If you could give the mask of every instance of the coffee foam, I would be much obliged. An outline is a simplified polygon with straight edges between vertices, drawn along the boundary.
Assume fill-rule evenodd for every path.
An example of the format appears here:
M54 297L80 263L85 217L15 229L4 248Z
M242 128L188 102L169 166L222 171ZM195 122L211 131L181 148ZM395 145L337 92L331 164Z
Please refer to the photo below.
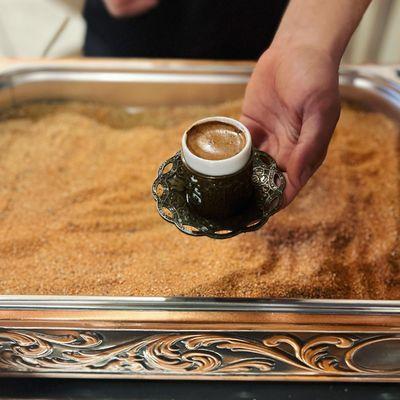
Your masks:
M193 126L187 133L187 144L190 151L198 157L209 160L222 160L232 157L240 152L245 146L246 142L246 138L243 132L233 125L224 122L216 121L209 121Z

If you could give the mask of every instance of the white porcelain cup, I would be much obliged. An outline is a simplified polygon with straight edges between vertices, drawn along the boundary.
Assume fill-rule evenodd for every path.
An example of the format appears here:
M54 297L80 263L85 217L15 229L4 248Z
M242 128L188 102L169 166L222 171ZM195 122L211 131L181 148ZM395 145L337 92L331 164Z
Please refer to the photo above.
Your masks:
M186 198L192 210L198 214L208 218L214 218L219 219L229 217L239 213L245 208L253 194L252 177L252 145L250 133L246 127L238 121L231 118L218 116L201 119L196 122L186 130L182 138L182 149L181 156L186 169L185 177L186 187ZM230 125L234 127L244 134L246 142L243 148L240 152L229 158L218 160L211 160L202 158L192 153L189 149L187 143L187 135L193 127L210 122L221 122Z
M240 122L232 118L220 116L215 116L202 119L197 121L188 128L184 133L182 139L182 156L187 166L196 172L208 176L224 176L234 174L246 166L251 156L252 150L252 142L249 130ZM221 122L233 126L241 131L244 135L246 139L245 145L241 151L232 157L220 160L210 160L202 158L192 153L187 146L187 133L194 127L208 122Z

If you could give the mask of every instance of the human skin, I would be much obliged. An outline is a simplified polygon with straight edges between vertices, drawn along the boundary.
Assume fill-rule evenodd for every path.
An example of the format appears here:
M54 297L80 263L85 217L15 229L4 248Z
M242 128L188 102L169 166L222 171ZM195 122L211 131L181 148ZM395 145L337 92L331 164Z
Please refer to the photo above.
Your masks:
M290 203L325 159L329 143L340 114L340 102L338 84L338 70L341 58L348 42L369 4L371 0L291 0L271 45L262 55L256 65L247 87L242 110L241 120L249 128L256 146L270 154L285 173L286 187L284 195L284 207Z
M109 13L114 17L119 18L136 16L145 13L153 8L158 5L158 0L104 0L104 3Z
M283 17L279 28L271 45L262 55L258 61L247 87L242 110L241 120L249 128L255 144L274 158L286 176L286 187L284 195L284 206L289 204L325 159L329 143L340 114L340 103L338 85L338 70L341 58L350 38L361 19L371 0L291 0ZM121 17L138 15L150 10L158 4L158 0L104 0L106 7L112 16Z

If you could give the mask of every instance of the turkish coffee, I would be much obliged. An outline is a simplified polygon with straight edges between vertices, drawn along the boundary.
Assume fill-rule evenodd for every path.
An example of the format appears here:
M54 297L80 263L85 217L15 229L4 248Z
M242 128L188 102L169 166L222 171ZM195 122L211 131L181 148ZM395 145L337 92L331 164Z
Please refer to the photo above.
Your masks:
M245 135L241 130L234 126L224 122L214 121L209 121L193 126L187 133L187 139L186 141L188 149L195 155L206 160L222 160L232 157L240 152L245 147L246 141Z

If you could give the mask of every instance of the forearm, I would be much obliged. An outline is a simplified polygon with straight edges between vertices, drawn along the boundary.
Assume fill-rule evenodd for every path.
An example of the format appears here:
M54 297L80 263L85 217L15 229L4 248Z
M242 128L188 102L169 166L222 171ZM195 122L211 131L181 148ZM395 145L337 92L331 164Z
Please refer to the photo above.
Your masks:
M371 0L291 0L282 20L280 26L271 47L288 47L298 46L315 48L324 52L331 57L333 61L339 64L340 60L349 41L351 36L359 23Z

